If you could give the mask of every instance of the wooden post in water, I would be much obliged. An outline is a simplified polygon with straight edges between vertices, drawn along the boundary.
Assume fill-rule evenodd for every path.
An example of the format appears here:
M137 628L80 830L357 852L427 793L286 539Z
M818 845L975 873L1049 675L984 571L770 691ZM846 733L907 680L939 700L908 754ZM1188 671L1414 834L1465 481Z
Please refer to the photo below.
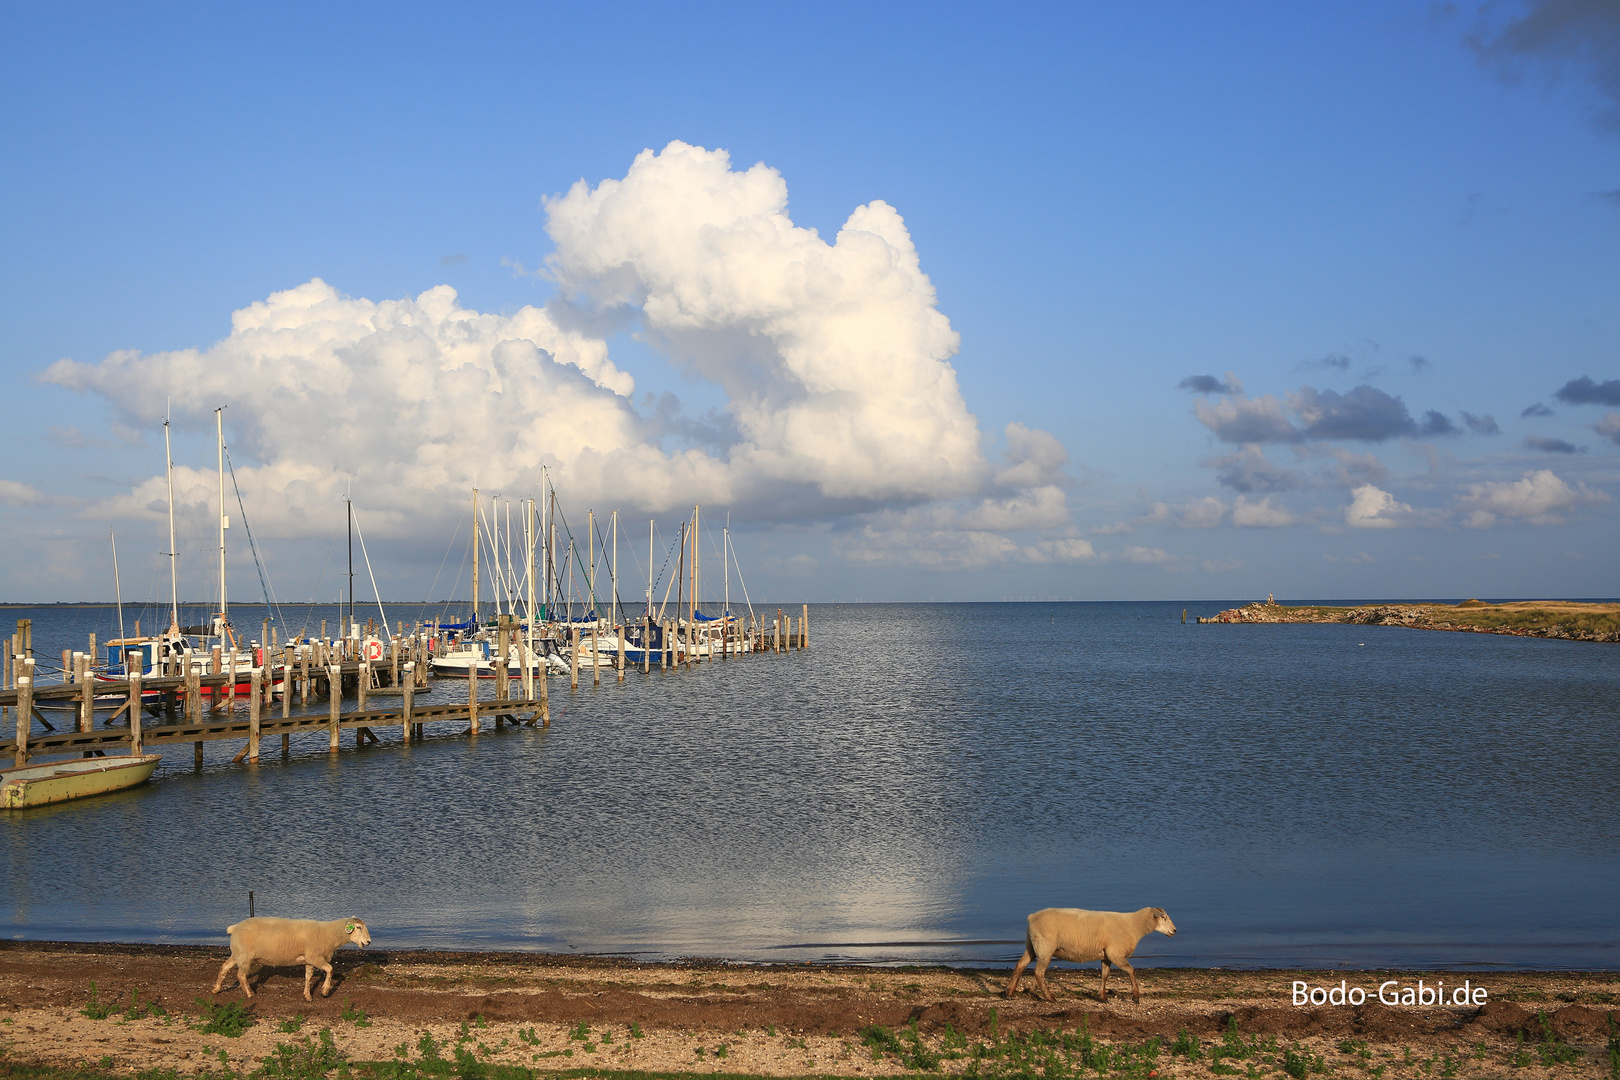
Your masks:
M806 602L802 607L802 611L800 624L801 634L801 638L800 649L809 649L808 620L808 605Z
M339 750L339 722L341 707L341 666L329 664L326 668L329 702L329 753L336 754Z
M503 702L509 700L509 665L511 638L508 615L500 615L497 633L497 648L496 699ZM497 718L497 727L501 726L501 720Z
M294 645L288 644L283 646L282 703L281 715L284 719L290 716L290 709L292 692L295 680L295 659L296 651Z
M578 690L579 668L579 659L580 631L577 624L571 624L572 644L570 662L571 667L570 678L570 690Z
M642 672L646 675L650 670L650 654L652 643L652 620L650 614L644 614L642 618L643 626L643 649Z
M32 721L33 693L32 678L26 674L16 677L17 702L16 739L14 755L14 767L21 768L29 764L28 743Z
M372 668L370 661L362 656L357 674L357 711L367 711Z
M263 667L254 667L250 675L248 761L257 764L259 758L261 737L261 722L262 688L265 682Z
M590 629L591 644L593 653L592 660L593 686L600 687L600 676L599 633L599 620L593 620Z
M142 702L142 672L139 653L133 652L126 655L126 669L128 673L128 701L131 748L130 753L139 757L143 752L143 747L141 727L144 714Z
M78 730L87 733L93 729L94 717L94 678L91 671L93 654L79 657L77 664L77 677L80 687Z
M469 734L476 737L479 733L477 670L476 657L469 662L468 673L469 717L470 725Z
M617 681L624 682L624 662L626 647L626 625L617 625L614 629L614 633L617 644L616 659L616 672Z
M187 663L184 675L185 681L185 695L186 699L184 712L187 723L200 723L202 719L201 688L201 671L191 664Z
M550 718L548 694L549 672L548 666L541 666L538 672L539 686L540 718L542 722L541 727L550 727Z
M402 732L404 744L408 746L412 740L412 717L414 706L414 662L406 662L403 666L403 671L405 678L402 684Z
M299 684L301 697L300 704L304 706L308 705L310 686L310 656L313 649L312 644L303 644L298 648L300 668Z
M226 673L227 675L228 699L229 710L234 717L237 694L237 676L238 652L234 645L228 653Z

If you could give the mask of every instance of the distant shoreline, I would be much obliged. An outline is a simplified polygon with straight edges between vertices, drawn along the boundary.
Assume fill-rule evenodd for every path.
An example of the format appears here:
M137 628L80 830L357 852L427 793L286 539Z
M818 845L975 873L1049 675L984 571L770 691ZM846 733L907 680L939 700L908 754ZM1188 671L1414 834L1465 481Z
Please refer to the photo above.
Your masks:
M1470 599L1456 605L1411 603L1373 604L1350 607L1311 605L1288 606L1269 602L1256 602L1196 620L1203 624L1336 623L1403 627L1459 632L1484 633L1578 641L1620 642L1620 603L1595 603L1568 601L1535 600L1493 604Z

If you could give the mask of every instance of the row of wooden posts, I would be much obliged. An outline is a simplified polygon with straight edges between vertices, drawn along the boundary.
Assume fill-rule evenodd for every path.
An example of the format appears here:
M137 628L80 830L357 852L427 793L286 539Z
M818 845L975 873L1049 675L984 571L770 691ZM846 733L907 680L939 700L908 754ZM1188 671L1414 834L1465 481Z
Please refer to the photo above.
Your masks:
M358 712L366 712L374 676L387 670L391 689L404 697L398 719L406 742L421 740L424 726L413 718L415 690L426 685L431 639L425 632L391 640L384 660L357 656L359 641L315 642L302 649L290 643L281 648L281 717L289 718L294 692L307 707L312 685L323 681L328 701L329 752L338 751L342 693L346 676L353 675ZM513 708L538 708L529 722L550 725L547 679L540 677L536 688L534 665L522 664L522 701L511 699L508 662L522 632L514 619L503 617L498 628L495 700L479 701L477 664L467 666L469 735L479 734L481 708L495 716L497 728L514 717ZM205 673L185 661L183 672L154 680L162 693L160 708L172 718L183 708L187 723L203 724L202 686L211 687L211 712L228 707L234 715L240 679L236 650L214 647ZM796 621L779 608L775 623L722 624L718 646L721 659L768 651L775 655L809 648L807 604ZM8 680L16 691L15 767L27 765L34 710L36 660L26 652L7 649ZM275 670L261 662L274 651L264 649L247 675L248 741L234 760L259 760L261 719L274 708ZM104 694L118 684L94 677L94 636L90 654L64 651L65 682L77 686L77 731L93 731L98 688ZM106 722L128 712L130 754L143 753L142 726L147 688L141 653L132 651L126 658L125 700ZM659 670L676 666L676 625L668 619L663 625L665 649L659 650ZM572 626L570 686L577 690L580 673L580 650L586 631ZM589 629L593 682L599 686L602 667L598 623ZM716 659L713 639L706 657L697 656L690 640L678 658L687 665ZM19 633L7 643L26 650L31 644L31 626L19 619ZM621 646L615 653L617 679L625 678L624 628L614 628ZM366 738L378 741L368 726L356 728L356 745ZM194 742L194 764L202 765L203 741ZM650 652L643 649L642 671L650 671ZM653 620L646 617L643 626L649 641ZM290 735L282 734L282 752L288 752ZM56 729L42 716L38 717L51 732Z

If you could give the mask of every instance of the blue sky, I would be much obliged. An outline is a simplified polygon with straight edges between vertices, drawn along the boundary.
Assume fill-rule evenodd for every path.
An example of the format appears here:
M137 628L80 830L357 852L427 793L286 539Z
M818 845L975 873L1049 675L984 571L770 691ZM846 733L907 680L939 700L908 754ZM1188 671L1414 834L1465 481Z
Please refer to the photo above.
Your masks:
M181 507L186 594L209 594L213 409L219 406L271 577L285 600L335 594L318 565L342 522L340 486L367 518L385 595L424 599L474 484L526 498L548 462L572 519L613 507L668 534L689 502L732 517L755 592L794 599L1615 596L1614 520L1620 501L1620 10L1610 3L1547 0L1526 4L891 6L599 5L268 7L9 5L0 16L0 218L7 478L0 484L1 596L16 601L108 596L107 531L147 589L167 544L149 486L161 475L164 402L197 497ZM320 279L331 294L297 293L303 335L268 352L232 333L232 315ZM444 411L392 388L466 362L505 374ZM809 259L835 264L837 285L749 293ZM489 316L472 362L446 344L453 311ZM410 331L382 340L372 309L408 301ZM690 214L722 214L731 247L718 255ZM770 222L817 232L786 247L760 237ZM235 555L234 595L258 593L251 566ZM538 407L578 382L580 408ZM448 284L456 299L443 310L416 298ZM169 360L188 349L212 379ZM444 444L429 466L416 443ZM578 226L559 242L557 212Z

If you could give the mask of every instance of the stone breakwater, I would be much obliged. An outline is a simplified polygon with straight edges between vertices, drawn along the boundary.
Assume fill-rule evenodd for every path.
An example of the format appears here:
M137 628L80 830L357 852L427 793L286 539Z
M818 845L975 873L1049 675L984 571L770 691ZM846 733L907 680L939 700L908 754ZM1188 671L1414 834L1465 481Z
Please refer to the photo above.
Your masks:
M1385 626L1402 626L1420 629L1499 634L1581 641L1620 642L1620 630L1580 627L1574 618L1559 622L1559 612L1540 610L1509 613L1505 621L1482 621L1478 613L1493 610L1490 606L1473 602L1463 605L1386 604L1346 608L1303 606L1297 607L1261 602L1256 602L1198 619L1198 623L1338 623ZM1577 606L1560 604L1560 608Z

